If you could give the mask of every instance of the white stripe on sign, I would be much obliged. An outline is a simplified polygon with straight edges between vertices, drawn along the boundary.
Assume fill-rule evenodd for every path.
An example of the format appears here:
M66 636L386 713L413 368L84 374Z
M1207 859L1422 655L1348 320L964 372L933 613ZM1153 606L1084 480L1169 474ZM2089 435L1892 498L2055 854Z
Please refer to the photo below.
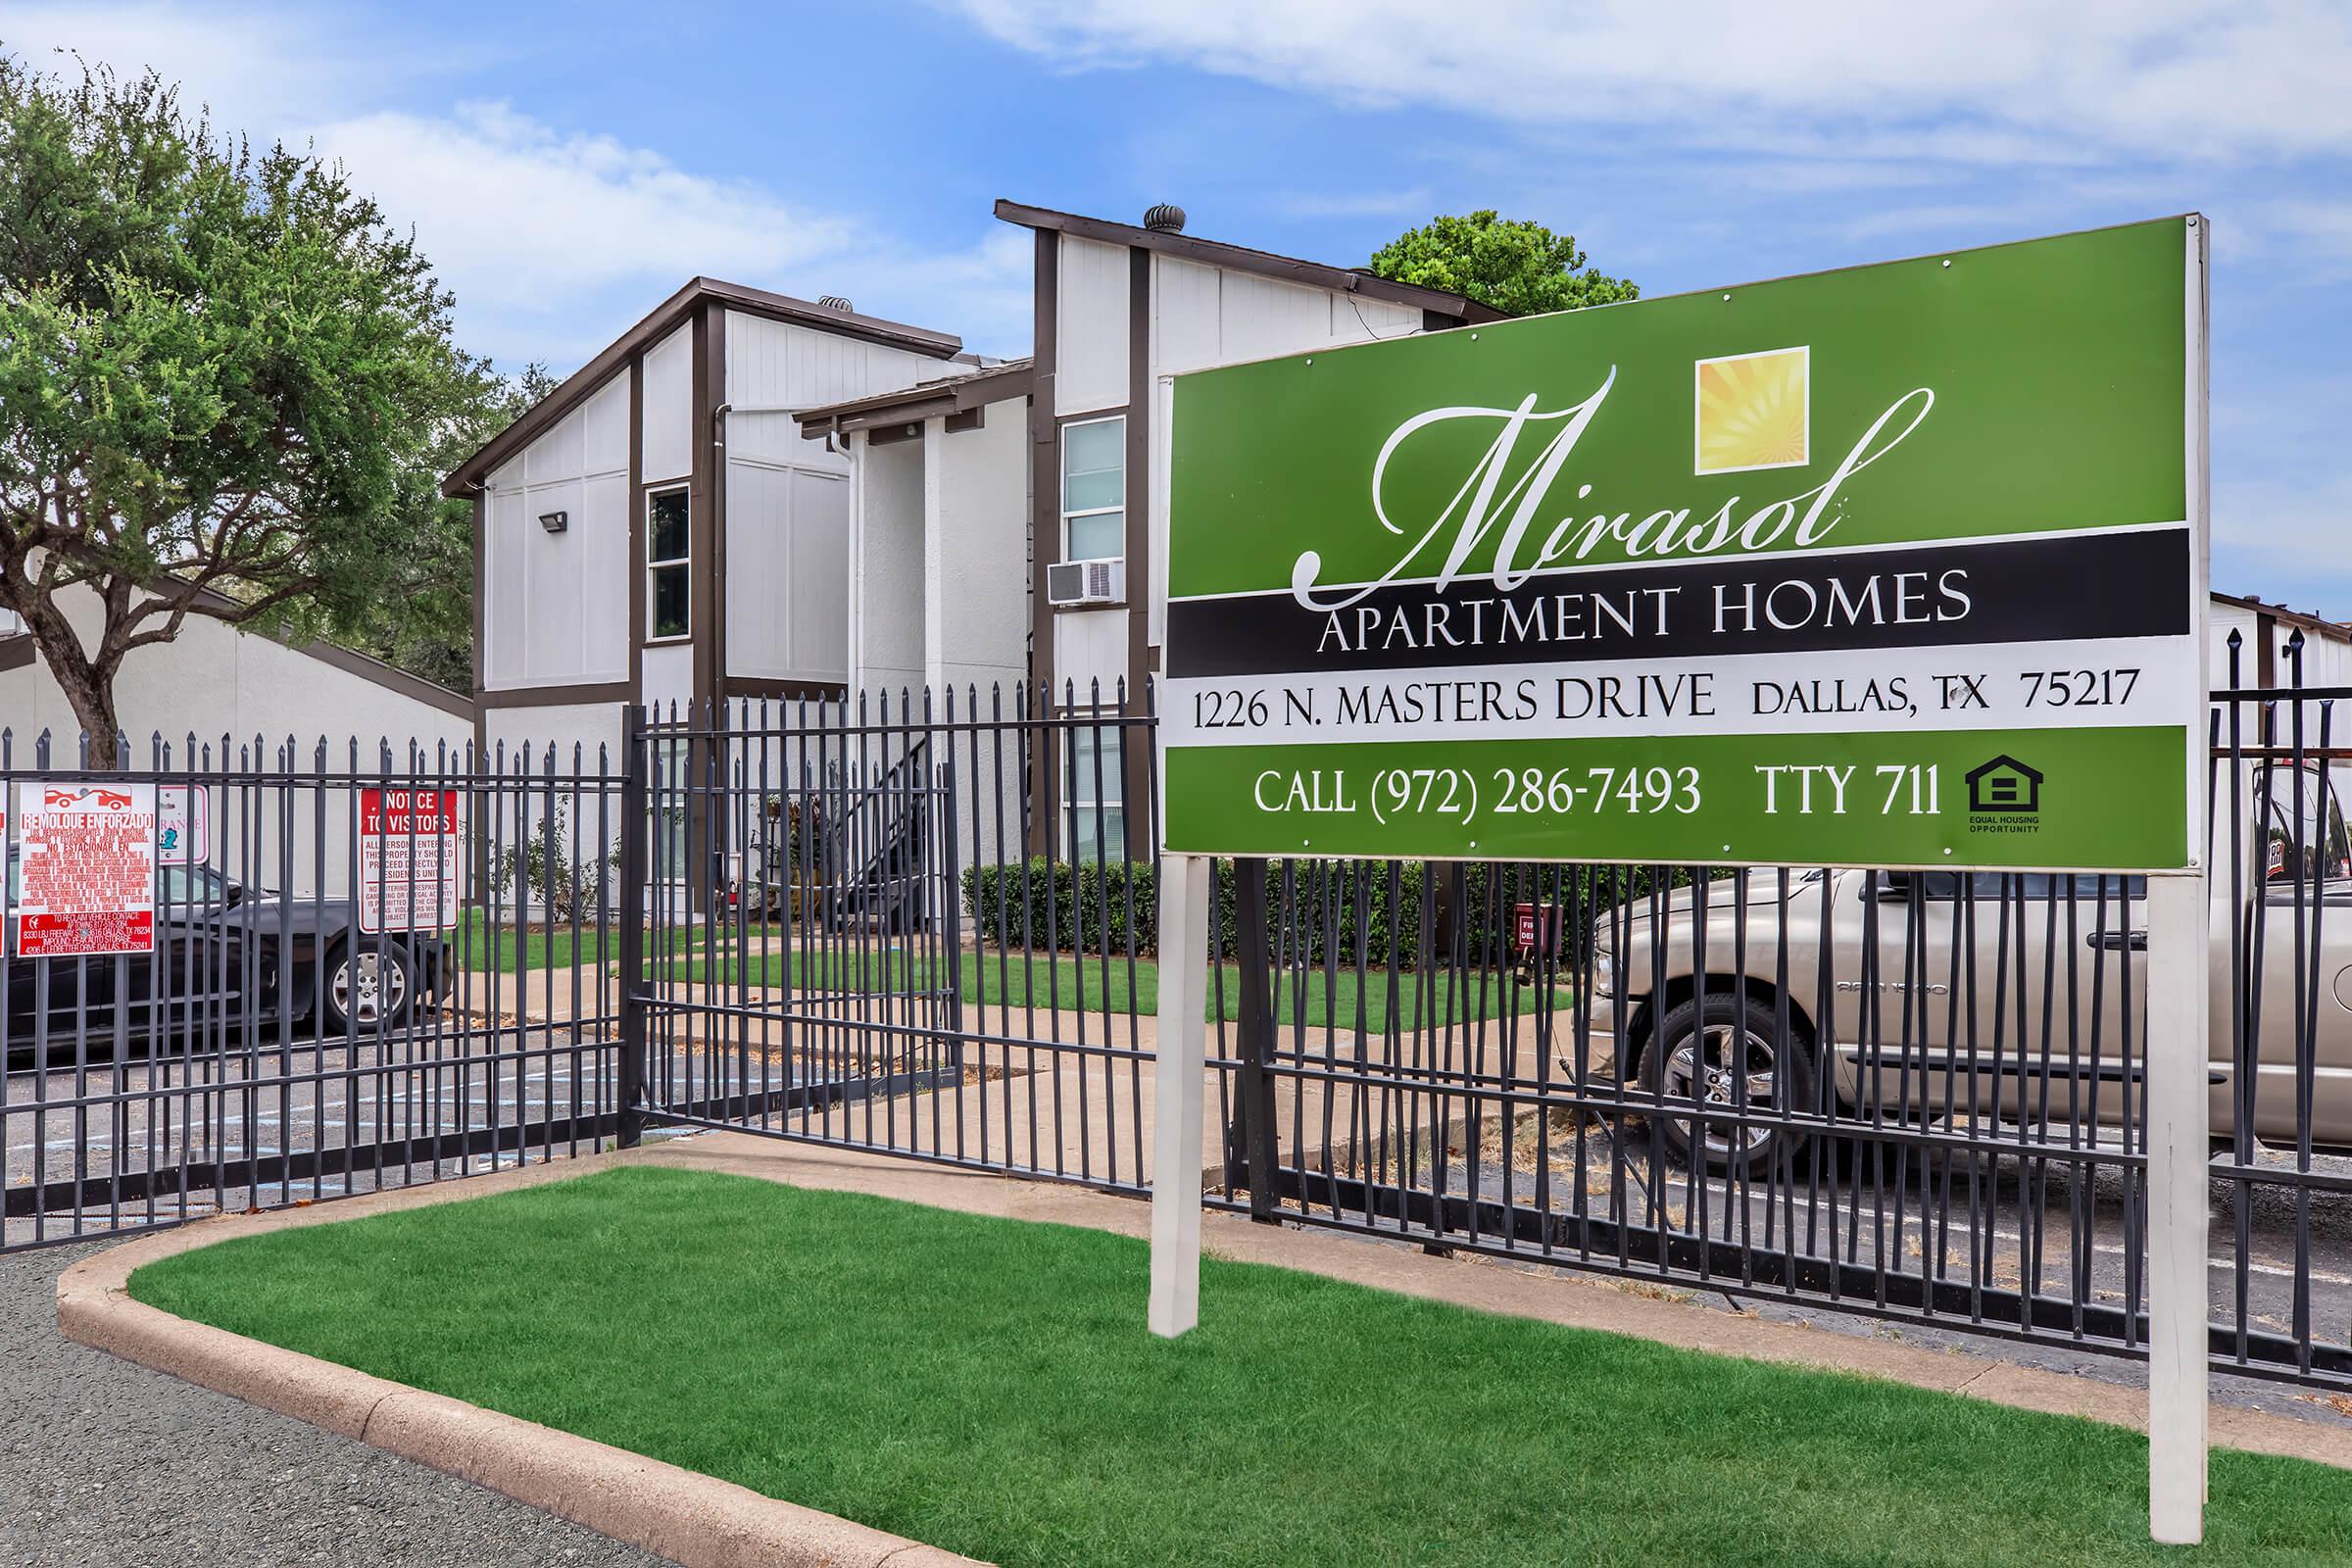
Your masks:
M2193 637L2158 637L1732 656L1718 659L1585 661L1450 668L1294 673L1267 678L1170 678L1161 685L1160 725L1166 745L1196 747L1394 741L1474 741L1725 734L1830 733L2197 725L2201 717L2200 652Z

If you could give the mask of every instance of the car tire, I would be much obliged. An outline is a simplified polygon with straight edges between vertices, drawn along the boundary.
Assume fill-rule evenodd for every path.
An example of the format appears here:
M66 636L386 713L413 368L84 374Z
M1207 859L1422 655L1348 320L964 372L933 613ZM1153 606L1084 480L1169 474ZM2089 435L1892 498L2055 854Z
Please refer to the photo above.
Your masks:
M416 1004L417 985L416 956L401 943L361 943L356 950L348 938L329 951L324 965L320 1010L329 1031L338 1034L368 1033L379 1028L398 1028L406 1023Z
M1642 1059L1642 1087L1668 1103L1690 1100L1693 1078L1704 1083L1706 1102L1729 1108L1735 1104L1736 1085L1724 1061L1737 1046L1748 1077L1746 1104L1753 1110L1808 1109L1814 1099L1814 1068L1810 1042L1802 1021L1792 1016L1784 1041L1773 1004L1754 995L1742 1002L1728 990L1687 1000L1667 1012L1652 1032ZM1693 1118L1667 1110L1653 1119L1671 1155L1687 1165L1694 1162L1694 1143L1700 1146L1709 1172L1740 1172L1755 1180L1768 1176L1783 1157L1801 1153L1806 1138L1778 1127L1704 1123L1694 1138ZM1702 1047L1707 1060L1703 1078L1697 1067Z

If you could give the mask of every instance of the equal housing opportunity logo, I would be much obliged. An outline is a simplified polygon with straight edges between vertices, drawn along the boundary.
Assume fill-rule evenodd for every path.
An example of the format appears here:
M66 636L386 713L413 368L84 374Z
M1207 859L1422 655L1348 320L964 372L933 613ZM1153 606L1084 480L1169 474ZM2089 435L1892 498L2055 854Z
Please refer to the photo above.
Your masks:
M2039 826L2040 794L2044 773L2004 753L1970 770L1965 776L1971 831L2012 834L2035 832Z

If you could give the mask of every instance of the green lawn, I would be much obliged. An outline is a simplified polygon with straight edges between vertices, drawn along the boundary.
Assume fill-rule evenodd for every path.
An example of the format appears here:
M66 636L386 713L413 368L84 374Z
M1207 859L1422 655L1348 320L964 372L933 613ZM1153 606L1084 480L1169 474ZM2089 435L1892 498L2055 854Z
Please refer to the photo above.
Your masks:
M1129 959L992 953L961 955L956 983L965 1003L1092 1010L1156 1012L1157 965L1151 959ZM757 987L782 988L788 972L795 988L869 990L927 989L936 960L926 957L798 951L752 955L747 983ZM1534 1012L1536 994L1493 976L1469 983L1442 974L1429 979L1407 972L1396 976L1396 1012L1400 1028L1447 1018L1494 1017L1507 1010ZM1317 973L1301 989L1287 975L1277 987L1277 1017L1286 1025L1298 1019L1298 992L1303 988L1307 1025L1356 1027L1360 992L1368 1030L1386 1029L1391 1010L1388 972L1375 969L1367 989L1349 969L1329 978ZM1238 966L1219 966L1225 1018L1238 1016L1240 986ZM680 959L670 965L673 976L701 980L711 972L705 959ZM717 966L722 982L733 985L746 966L729 957Z
M620 959L621 929L612 921L601 933L594 919L583 915L576 937L568 922L550 930L527 929L517 932L512 916L494 923L482 908L466 908L462 924L451 933L452 951L460 967L472 971L567 968L576 963L591 967ZM699 933L688 927L669 927L658 937L674 953L690 951Z
M161 1308L731 1480L761 1492L1012 1567L1115 1564L1796 1565L2341 1564L2352 1557L2352 1475L2294 1460L2216 1452L2207 1548L2194 1558L2145 1541L2145 1440L2130 1432L1862 1379L1710 1357L1616 1337L1496 1317L1260 1266L1205 1261L1200 1330L1170 1343L1144 1330L1148 1248L1139 1240L718 1176L636 1167L468 1201L230 1242L140 1268L130 1293Z

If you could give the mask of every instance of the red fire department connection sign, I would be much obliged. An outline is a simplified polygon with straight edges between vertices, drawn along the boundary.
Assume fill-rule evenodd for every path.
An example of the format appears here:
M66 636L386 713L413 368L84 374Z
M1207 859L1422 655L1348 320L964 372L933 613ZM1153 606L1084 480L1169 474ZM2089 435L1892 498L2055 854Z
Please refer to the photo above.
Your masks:
M458 923L460 838L457 791L370 789L361 791L361 930L366 933L448 929Z
M154 947L157 802L153 784L71 785L25 781L19 784L16 803L23 881L15 909L19 954L26 957L152 953Z

